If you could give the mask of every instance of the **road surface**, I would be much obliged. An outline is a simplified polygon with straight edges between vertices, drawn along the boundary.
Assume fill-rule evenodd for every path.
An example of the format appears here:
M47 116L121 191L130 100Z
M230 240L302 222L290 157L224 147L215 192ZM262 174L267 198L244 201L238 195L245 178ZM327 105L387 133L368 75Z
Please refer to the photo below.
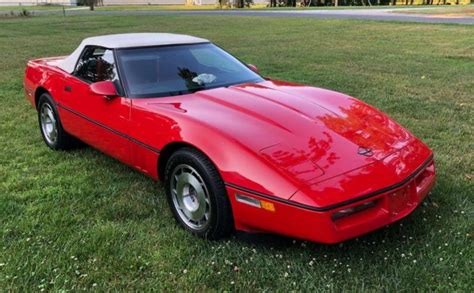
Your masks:
M66 9L66 15L94 15L92 14L101 15L217 15L240 16L279 17L306 17L332 19L359 19L368 20L391 21L416 22L433 23L474 24L474 17L464 16L451 16L420 14L405 14L397 12L405 8L390 9L391 8L371 9L337 9L315 10L219 10L178 10L174 11L164 10L124 10L110 11L97 9L96 11L90 11L84 8ZM38 10L33 13L40 14L63 13L62 10ZM426 9L428 8L406 8L408 10Z

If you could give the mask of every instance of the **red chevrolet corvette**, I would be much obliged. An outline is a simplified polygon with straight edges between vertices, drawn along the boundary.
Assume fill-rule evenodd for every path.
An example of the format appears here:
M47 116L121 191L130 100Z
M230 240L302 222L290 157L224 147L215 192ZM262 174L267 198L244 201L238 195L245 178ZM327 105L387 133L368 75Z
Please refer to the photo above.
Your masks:
M323 243L335 243L364 234L399 220L412 212L426 196L435 183L435 170L432 151L416 137L378 110L354 98L329 90L264 78L259 75L255 66L245 64L207 40L187 35L140 33L102 36L86 38L70 56L38 59L28 62L24 82L26 95L38 112L39 127L45 143L54 150L70 149L79 140L164 183L171 211L182 226L198 236L215 239L225 236L235 229L251 232L270 232Z

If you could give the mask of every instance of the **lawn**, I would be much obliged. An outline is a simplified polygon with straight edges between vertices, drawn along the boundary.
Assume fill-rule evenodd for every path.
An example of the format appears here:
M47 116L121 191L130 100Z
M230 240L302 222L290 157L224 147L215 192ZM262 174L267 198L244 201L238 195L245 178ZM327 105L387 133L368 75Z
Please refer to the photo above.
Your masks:
M220 7L216 5L196 5L192 6L180 5L124 5L102 6L95 7L97 10L110 11L135 10L211 10L222 9L229 10L227 9L238 10L333 10L368 9L392 9L401 10L409 8L433 8L433 5L399 5L395 6L391 5L355 6L321 6L299 7L284 7L286 6L278 7L268 7L264 4L255 4L250 7L240 8L232 8L225 6ZM445 5L437 5L438 8L450 8L453 6Z
M455 17L474 16L474 5L461 5L459 6L445 7L414 10L398 10L394 12L400 13L417 14L427 14L442 17Z
M264 9L265 10L291 10L314 9L337 9L344 6L334 7L272 7L268 7L262 4L255 4L250 7L240 8L231 8L224 5L220 7L217 5L167 5L121 5L105 6L97 7L98 10L111 11L134 10L216 10L216 9L251 10L255 9L258 10ZM351 6L354 8L359 6Z
M393 6L393 5L353 6L322 6L300 7L268 7L264 4L255 4L248 7L238 9L225 6L220 7L217 5L124 5L96 6L95 9L99 11L119 11L130 10L137 11L164 10L168 11L183 10L216 10L220 9L227 10L231 9L234 10L319 10L364 9L388 9L405 10L409 8L429 8L435 10L463 10L467 7L472 7L472 5L435 5L399 5ZM25 9L29 11L48 10L62 10L63 5L14 5L0 6L0 12L16 12ZM79 9L88 9L88 6L64 6L66 10L70 9L74 10ZM410 10L410 12L417 13L417 11L424 11L424 9L418 10Z
M19 11L23 9L30 10L60 10L64 7L60 5L14 5L8 6L10 5L4 5L6 6L1 5L0 7L0 11L2 12L7 11L7 12L12 11ZM65 8L73 8L75 7L71 7L65 6Z
M0 19L0 101L0 279L0 291L80 290L202 290L275 291L304 290L331 291L352 290L391 291L474 291L473 237L474 123L474 26L421 24L365 21L209 16L144 16L58 16ZM85 148L69 152L54 152L46 147L40 137L35 112L23 97L22 79L25 62L30 58L68 54L85 37L100 34L141 31L156 31L186 33L208 38L247 62L258 65L263 75L337 90L357 97L383 110L422 139L434 150L438 171L438 182L429 199L411 215L399 223L339 245L328 246L270 235L252 235L240 233L221 241L205 241L189 235L175 223L165 201L162 188L150 179L91 148Z

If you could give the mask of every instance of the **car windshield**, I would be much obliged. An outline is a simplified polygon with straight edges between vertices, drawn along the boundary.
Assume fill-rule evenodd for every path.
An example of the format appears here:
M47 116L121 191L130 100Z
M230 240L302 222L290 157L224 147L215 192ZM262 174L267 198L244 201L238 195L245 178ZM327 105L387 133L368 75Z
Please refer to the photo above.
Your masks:
M211 43L183 45L125 49L117 50L117 58L120 68L121 75L130 97L158 97L187 94L202 90L228 86L250 82L259 82L264 81L261 77L228 53Z

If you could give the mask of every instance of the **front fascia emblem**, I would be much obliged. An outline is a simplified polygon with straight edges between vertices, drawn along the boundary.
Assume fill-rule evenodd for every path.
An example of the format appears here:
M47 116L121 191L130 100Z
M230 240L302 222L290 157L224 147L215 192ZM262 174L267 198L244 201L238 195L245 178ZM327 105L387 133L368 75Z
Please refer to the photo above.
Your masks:
M358 154L361 155L368 157L371 157L373 154L373 152L371 148L359 147L358 150Z

